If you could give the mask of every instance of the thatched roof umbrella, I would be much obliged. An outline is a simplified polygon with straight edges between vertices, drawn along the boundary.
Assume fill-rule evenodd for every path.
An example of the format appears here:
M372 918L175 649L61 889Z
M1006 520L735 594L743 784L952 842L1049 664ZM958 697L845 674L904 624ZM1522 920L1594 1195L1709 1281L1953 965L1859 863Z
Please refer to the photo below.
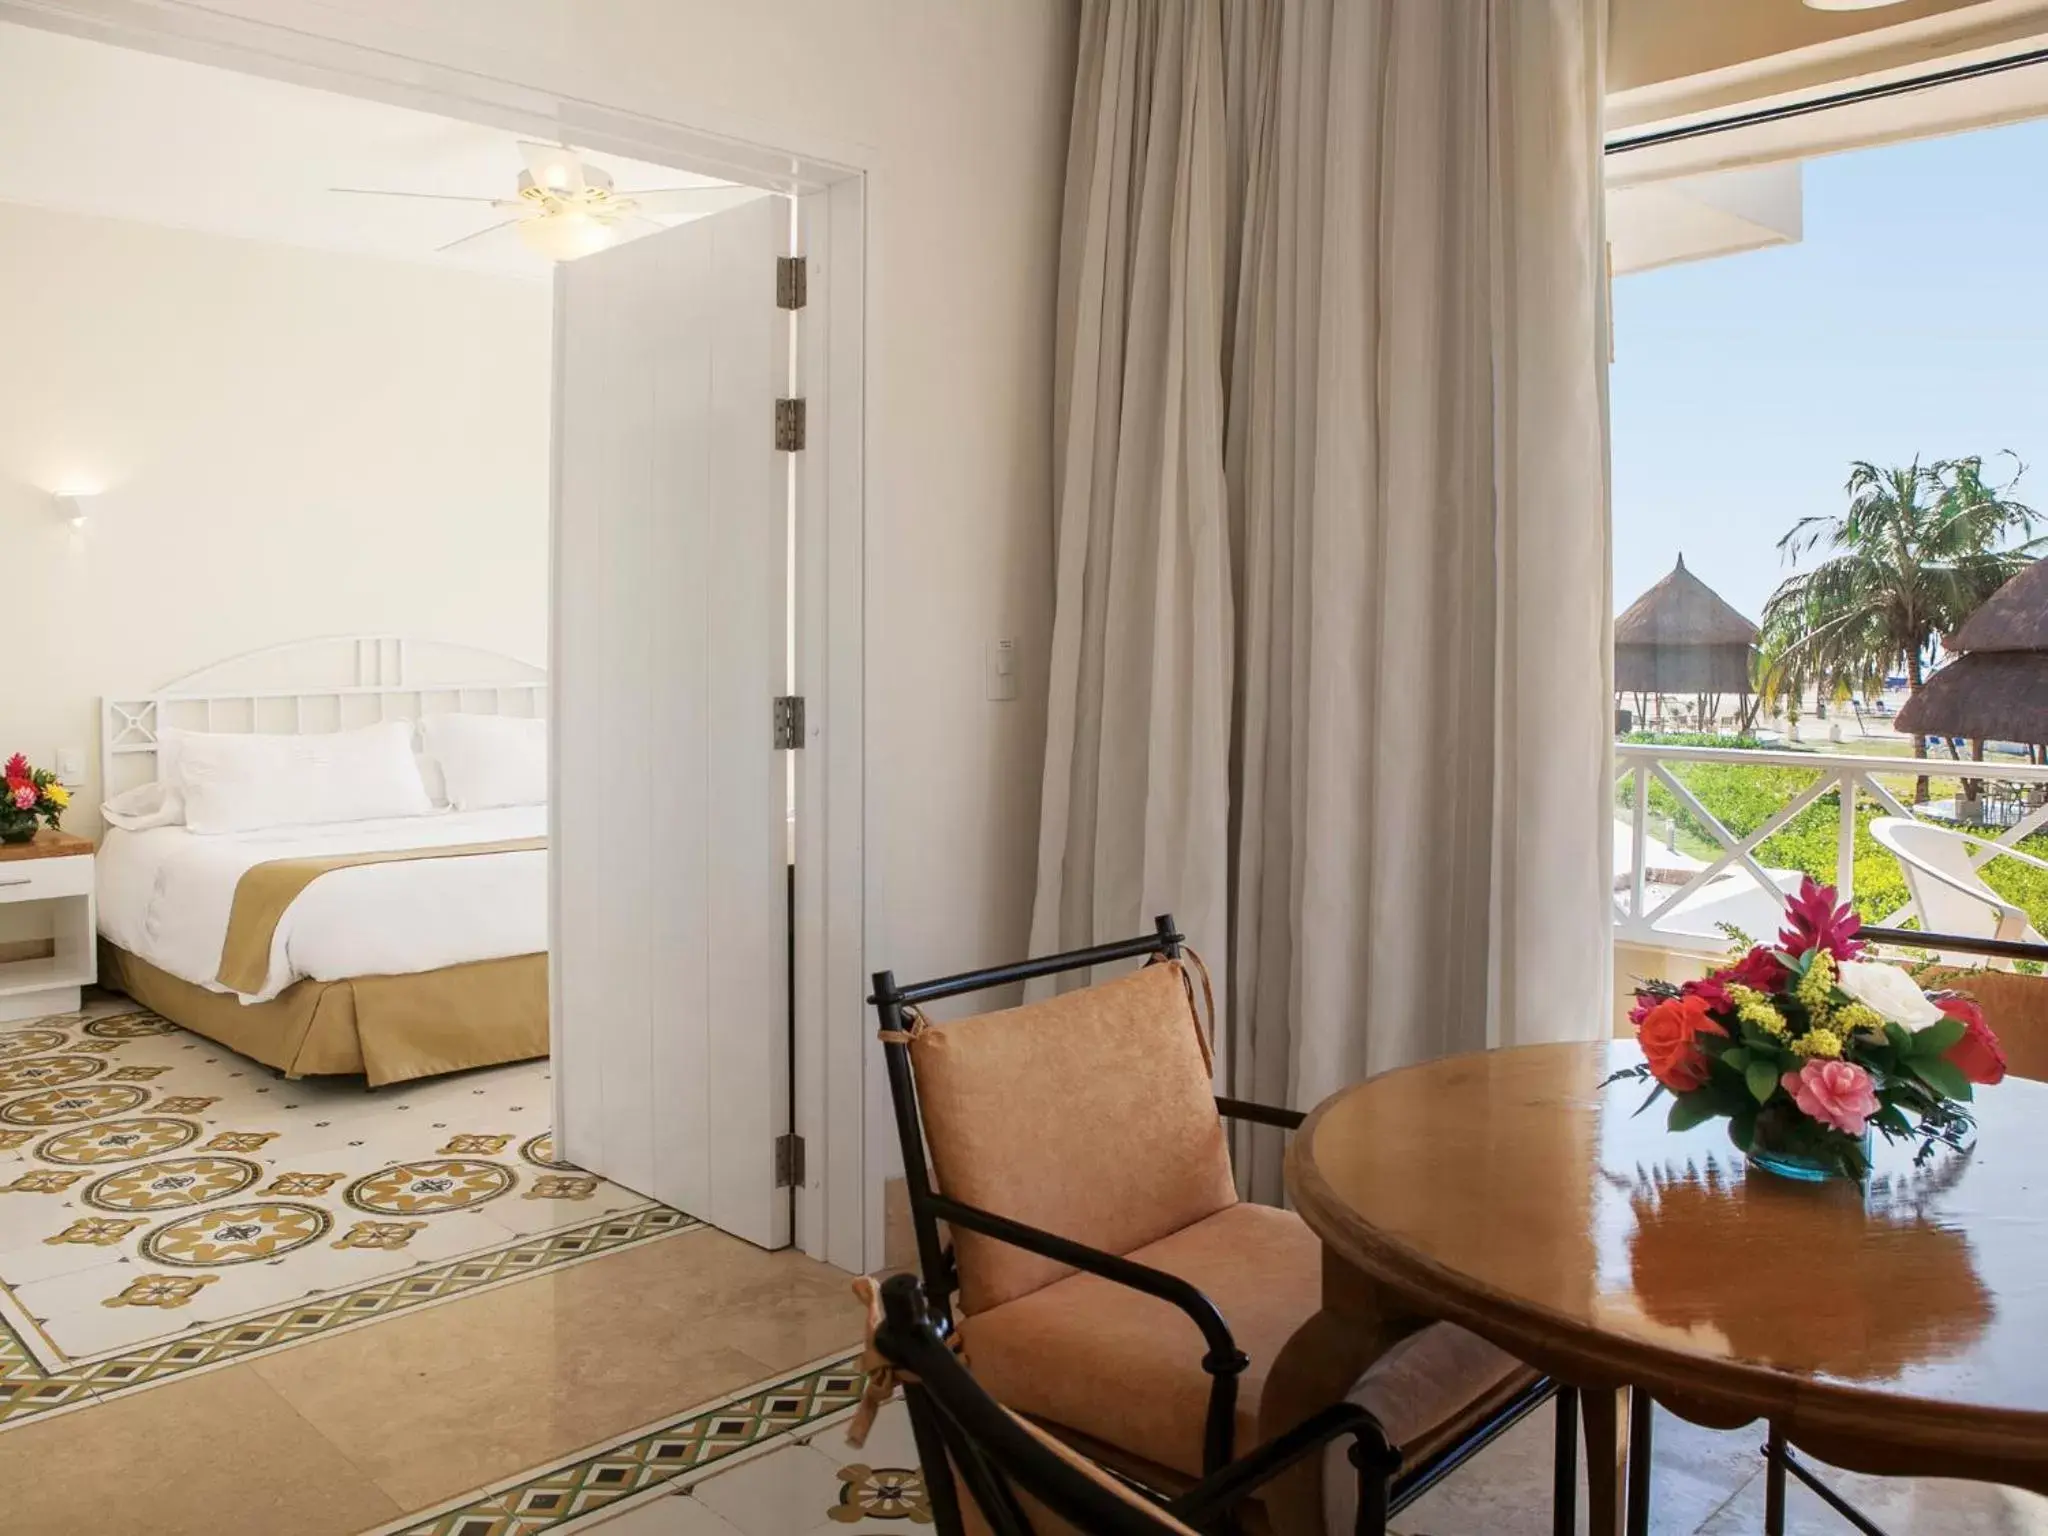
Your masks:
M1751 662L1759 630L1687 569L1681 554L1673 571L1640 596L1615 622L1615 689L1618 694L1652 695L1691 694L1703 699L1732 692L1746 699L1751 685Z
M1944 645L1959 656L1933 673L1897 715L1896 729L1922 736L2048 744L2048 562L2035 562L1999 588Z

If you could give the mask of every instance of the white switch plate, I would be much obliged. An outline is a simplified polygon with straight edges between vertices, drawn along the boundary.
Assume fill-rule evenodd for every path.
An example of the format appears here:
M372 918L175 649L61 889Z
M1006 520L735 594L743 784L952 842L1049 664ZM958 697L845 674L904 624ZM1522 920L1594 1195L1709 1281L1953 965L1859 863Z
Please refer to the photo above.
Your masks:
M78 786L83 784L85 775L85 754L83 749L78 747L66 747L56 750L55 771L60 782L68 786Z
M986 699L993 701L1012 701L1018 698L1016 642L1013 638L1000 638L989 641L986 648Z

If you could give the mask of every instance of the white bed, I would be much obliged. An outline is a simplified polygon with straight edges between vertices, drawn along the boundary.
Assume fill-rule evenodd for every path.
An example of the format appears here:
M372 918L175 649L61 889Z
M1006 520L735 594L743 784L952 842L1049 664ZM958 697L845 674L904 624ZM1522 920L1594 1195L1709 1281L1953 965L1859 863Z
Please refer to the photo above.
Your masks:
M290 1073L365 1071L373 1083L545 1053L546 1045L547 852L532 847L328 868L292 896L270 937L267 975L237 976L238 991L219 981L238 886L251 868L280 861L543 839L549 818L543 803L474 810L427 807L431 793L419 796L423 814L223 830L163 824L105 831L97 861L99 924L109 979L173 1020ZM416 723L431 715L508 715L531 721L545 713L545 677L537 669L490 653L382 638L313 641L235 659L152 694L103 701L102 781L106 795L174 779L165 759L194 733L237 732L275 738L343 731L421 742ZM272 743L291 753L336 753L348 737L331 743ZM438 769L422 757L424 780L438 788ZM248 957L261 957L259 931Z
M334 870L314 882L293 902L275 931L267 980L260 992L236 994L245 1003L268 1002L301 978L322 981L404 974L543 951L547 948L545 850L376 864ZM97 868L100 931L109 940L168 974L214 991L229 991L215 980L237 882L252 865L273 860L545 837L547 816L544 805L209 835L174 826L104 833Z

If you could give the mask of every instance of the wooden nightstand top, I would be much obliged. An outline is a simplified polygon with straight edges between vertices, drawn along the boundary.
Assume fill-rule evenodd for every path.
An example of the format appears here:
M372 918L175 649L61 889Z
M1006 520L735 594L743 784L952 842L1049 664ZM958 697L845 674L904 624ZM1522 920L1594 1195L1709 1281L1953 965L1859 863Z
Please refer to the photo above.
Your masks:
M91 855L96 847L95 840L66 832L40 828L31 842L20 844L0 844L0 862Z

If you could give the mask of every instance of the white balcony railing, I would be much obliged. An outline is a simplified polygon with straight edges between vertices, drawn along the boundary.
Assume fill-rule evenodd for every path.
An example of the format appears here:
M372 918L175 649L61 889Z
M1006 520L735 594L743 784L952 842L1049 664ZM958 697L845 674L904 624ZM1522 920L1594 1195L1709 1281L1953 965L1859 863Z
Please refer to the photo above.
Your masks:
M1911 817L1912 809L1879 780L1910 780L1920 774L2021 786L2027 795L2014 822L1973 858L1979 866L2048 823L2048 767L2000 760L1977 762L1759 750L1616 744L1616 786L1630 785L1630 805L1615 812L1626 824L1625 848L1617 838L1615 897L1617 939L1657 948L1720 951L1728 942L1719 925L1727 922L1763 940L1776 932L1785 894L1797 888L1800 871L1767 869L1756 851L1809 807L1832 792L1839 796L1834 883L1843 901L1854 898L1857 811L1866 798L1892 816ZM1686 762L1779 767L1810 772L1814 778L1753 830L1738 835L1711 812L1671 769ZM1717 857L1696 860L1660 845L1652 838L1651 786L1662 787L1719 846ZM1892 927L1913 915L1911 902L1882 919ZM1993 839L1995 828L1971 827L1972 834Z

